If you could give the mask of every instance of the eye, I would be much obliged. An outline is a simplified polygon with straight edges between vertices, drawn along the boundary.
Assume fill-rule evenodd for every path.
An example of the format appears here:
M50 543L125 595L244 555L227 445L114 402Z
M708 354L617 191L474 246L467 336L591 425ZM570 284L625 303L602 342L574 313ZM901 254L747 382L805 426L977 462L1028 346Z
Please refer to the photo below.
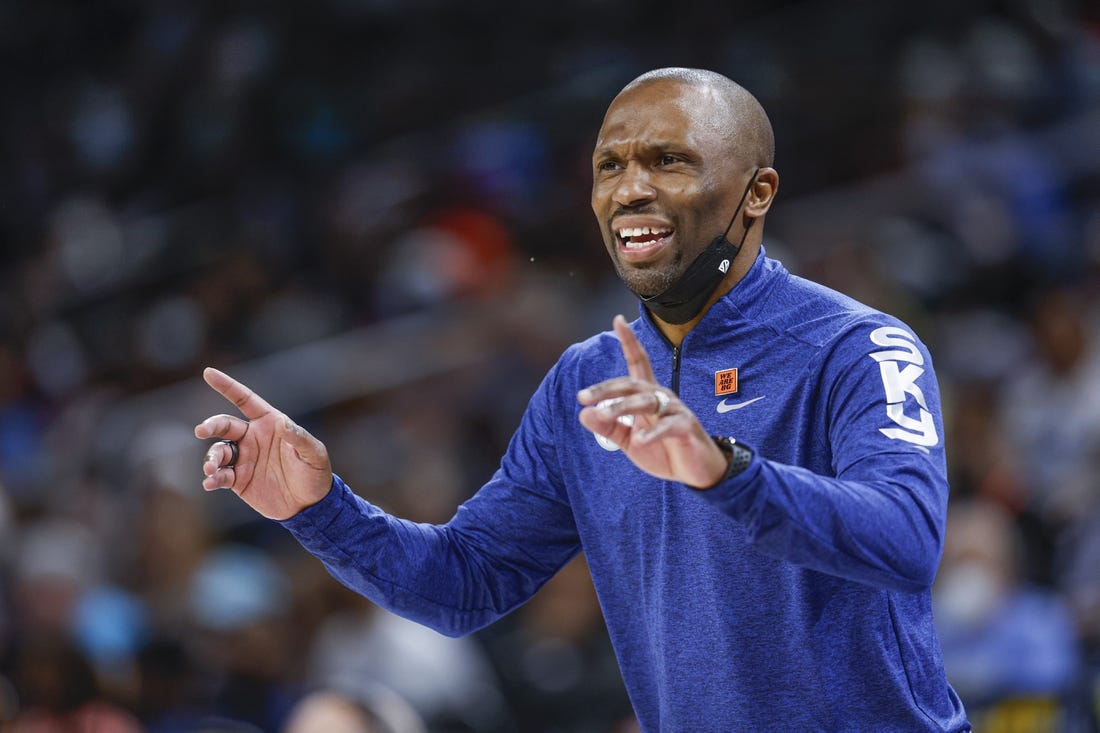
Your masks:
M602 171L611 171L618 170L620 166L617 160L611 159L606 159L597 163L597 170Z
M661 156L659 160L660 165L664 166L673 165L682 162L681 158L675 155L666 153Z

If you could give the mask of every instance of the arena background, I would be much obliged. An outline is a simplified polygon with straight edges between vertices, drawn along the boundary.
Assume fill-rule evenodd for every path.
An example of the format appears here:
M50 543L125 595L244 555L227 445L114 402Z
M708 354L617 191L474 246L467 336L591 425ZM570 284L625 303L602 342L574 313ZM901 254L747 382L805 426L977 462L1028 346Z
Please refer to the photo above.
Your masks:
M23 731L53 715L116 731L284 731L306 693L325 688L358 699L397 731L584 732L632 731L631 717L582 560L510 618L469 639L449 640L389 616L341 588L276 525L257 519L230 493L204 494L193 423L224 408L200 383L201 367L215 364L246 381L328 443L336 468L363 496L414 520L441 521L491 473L532 389L563 348L638 306L612 275L589 206L591 144L607 101L633 75L659 65L707 66L737 79L761 99L775 126L781 195L769 217L764 246L791 269L907 319L931 347L943 391L953 495L947 547L935 595L948 672L981 731L1096 731L1100 696L1100 8L1084 0L718 3L603 0L542 3L352 0L247 2L0 0L0 657L0 730ZM299 714L295 732L319 729Z

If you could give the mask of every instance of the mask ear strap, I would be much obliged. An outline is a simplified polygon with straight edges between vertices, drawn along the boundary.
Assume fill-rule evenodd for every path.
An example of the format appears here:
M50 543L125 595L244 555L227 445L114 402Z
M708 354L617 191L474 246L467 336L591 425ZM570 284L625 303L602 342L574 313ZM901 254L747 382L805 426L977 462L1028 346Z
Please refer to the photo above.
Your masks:
M745 203L746 199L754 184L759 171L759 167L755 168L751 178L743 193L737 206L723 234L723 238L727 237L729 232L742 209L742 205ZM746 230L751 227L751 223L746 226ZM744 241L744 235L741 240Z

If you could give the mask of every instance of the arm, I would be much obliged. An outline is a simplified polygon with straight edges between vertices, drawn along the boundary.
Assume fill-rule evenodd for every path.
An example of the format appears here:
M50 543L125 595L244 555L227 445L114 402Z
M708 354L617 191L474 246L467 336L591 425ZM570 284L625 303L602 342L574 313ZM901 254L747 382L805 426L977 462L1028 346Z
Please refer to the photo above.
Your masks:
M230 487L262 515L279 520L340 581L383 607L455 637L482 627L522 604L580 549L570 507L563 498L557 477L556 450L546 411L552 408L552 375L537 392L495 476L444 525L419 524L391 516L356 495L331 471L323 445L240 383L215 370L208 370L207 381L240 408L249 420L223 415L211 417L196 427L196 436L236 439L240 453L234 467L226 465L225 447L215 443L204 464L205 488Z
M843 338L824 367L820 383L827 392L825 442L833 460L833 476L755 456L742 473L718 483L729 461L725 456L715 461L716 446L688 408L674 396L660 416L654 392L663 389L653 381L647 356L628 327L615 323L631 374L596 385L580 393L583 425L614 440L638 466L655 475L702 489L697 495L748 528L755 546L762 552L814 570L904 592L929 588L941 555L947 498L947 488L937 388L926 351L916 340L894 342L895 331L874 330L887 345L867 339L873 328L854 330ZM627 426L617 419L624 414L634 415L634 426Z
M352 492L339 477L333 477L333 490L322 502L281 523L305 548L319 559L337 580L386 609L453 637L471 633L495 621L526 601L579 550L569 508L539 493L525 490L499 473L445 525L417 523L389 515Z
M920 591L932 586L942 549L946 488L941 478L926 469L910 455L901 451L869 456L836 478L819 475L800 467L783 464L756 457L748 470L700 496L747 527L758 550L804 567L880 587L909 592Z

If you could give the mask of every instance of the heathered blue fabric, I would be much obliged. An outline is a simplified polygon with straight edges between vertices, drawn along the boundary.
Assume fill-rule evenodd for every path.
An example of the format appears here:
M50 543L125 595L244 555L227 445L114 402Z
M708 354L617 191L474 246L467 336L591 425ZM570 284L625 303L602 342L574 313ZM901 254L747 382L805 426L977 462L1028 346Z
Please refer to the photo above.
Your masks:
M898 349L871 342L871 334L883 326L912 332L897 320L792 274L762 252L745 278L709 311L682 343L679 395L712 434L732 435L758 452L748 470L705 493L653 478L636 468L621 451L605 450L578 422L577 390L627 371L616 336L606 331L568 349L536 390L495 476L443 526L415 524L387 515L353 493L338 477L326 499L283 523L337 578L383 606L453 636L475 631L521 605L579 550L585 553L632 702L643 730L729 733L733 731L969 731L962 705L946 680L932 620L930 588L941 555L948 492L938 391L930 357L923 345ZM658 381L672 386L673 349L644 314L632 325L650 355ZM718 412L714 372L737 367L740 391L730 401L759 400L734 411ZM896 436L913 434L923 403L935 428L935 444L922 446ZM890 393L906 417L888 416L888 375L918 361Z

